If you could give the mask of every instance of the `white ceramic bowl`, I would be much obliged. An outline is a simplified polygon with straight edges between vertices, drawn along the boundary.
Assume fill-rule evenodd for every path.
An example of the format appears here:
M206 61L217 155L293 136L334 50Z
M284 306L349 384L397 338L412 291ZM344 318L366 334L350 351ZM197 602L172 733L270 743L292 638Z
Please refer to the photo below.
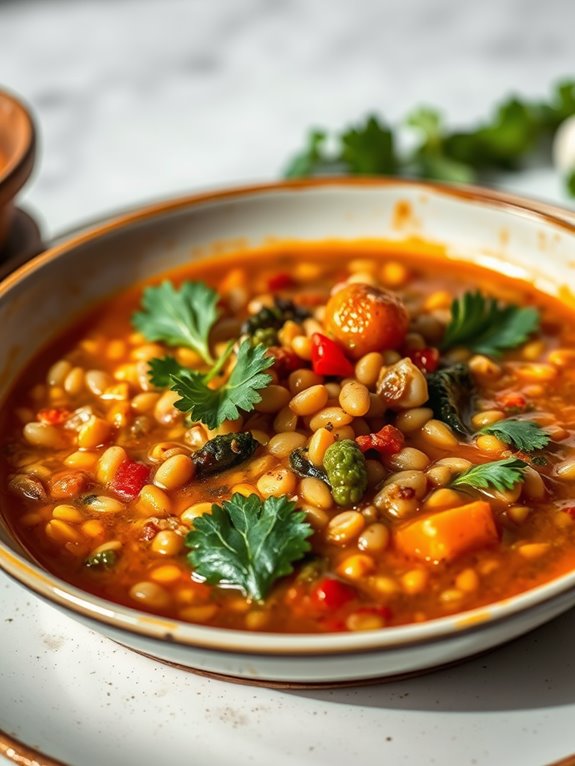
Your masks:
M575 303L569 284L575 282L575 226L533 203L474 189L456 190L430 185L387 180L332 180L286 184L234 190L175 200L134 212L88 231L50 250L18 270L0 285L0 323L3 339L0 355L0 397L4 397L24 364L51 338L65 328L88 306L136 281L188 262L192 258L214 257L244 245L258 245L274 240L385 239L406 243L414 236L444 245L449 258L477 263L532 282L541 290ZM419 624L358 633L315 635L284 635L224 630L170 620L111 603L73 587L35 565L0 519L0 568L42 598L118 642L158 658L203 671L258 681L298 683L333 683L406 674L456 661L498 645L544 623L575 604L575 572L494 605Z

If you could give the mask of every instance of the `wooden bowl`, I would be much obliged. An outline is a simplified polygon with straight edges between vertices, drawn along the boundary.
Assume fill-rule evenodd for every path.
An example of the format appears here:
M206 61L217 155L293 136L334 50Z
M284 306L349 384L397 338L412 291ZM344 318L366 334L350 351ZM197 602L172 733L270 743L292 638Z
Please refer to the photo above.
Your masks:
M15 216L14 198L29 177L32 171L35 157L36 137L34 124L27 108L14 96L4 91L0 91L0 254L6 244Z

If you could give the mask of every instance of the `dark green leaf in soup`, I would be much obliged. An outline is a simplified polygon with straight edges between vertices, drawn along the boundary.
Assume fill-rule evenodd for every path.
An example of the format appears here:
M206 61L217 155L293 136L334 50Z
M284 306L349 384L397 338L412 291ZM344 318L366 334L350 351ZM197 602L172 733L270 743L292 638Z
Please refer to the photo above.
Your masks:
M470 422L475 394L475 386L471 374L467 365L460 363L428 374L427 379L429 398L429 406L433 411L435 418L447 424L460 436L467 436L471 434Z
M200 478L227 470L238 465L247 460L253 455L259 444L250 432L242 432L216 436L210 440L201 448L192 454L192 460L196 468L195 476Z
M315 466L309 459L307 449L297 448L291 452L289 457L290 467L294 473L303 478L310 477L319 479L329 486L329 482L327 474L323 468Z

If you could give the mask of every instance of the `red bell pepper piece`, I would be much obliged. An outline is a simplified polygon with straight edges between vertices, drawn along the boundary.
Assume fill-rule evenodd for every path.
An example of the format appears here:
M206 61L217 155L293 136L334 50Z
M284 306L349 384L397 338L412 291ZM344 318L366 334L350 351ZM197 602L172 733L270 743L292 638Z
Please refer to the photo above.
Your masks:
M116 494L126 500L133 500L139 493L144 486L148 483L150 475L150 468L144 464L127 459L121 463L115 476L111 482L110 487Z
M292 350L284 347L273 346L267 349L266 354L274 358L274 363L273 368L279 378L287 377L292 372L302 367L302 359Z
M267 287L268 291L273 292L294 287L296 285L296 281L290 273L278 273L270 277L267 282Z
M413 350L408 353L408 356L419 369L426 373L430 373L435 372L438 366L440 355L438 349L433 347Z
M331 610L337 610L356 597L356 593L354 588L336 579L327 577L319 581L313 588L311 594L312 600L316 606Z
M37 414L37 419L43 423L53 425L60 425L65 422L69 418L71 414L69 410L62 408L46 408L40 410Z
M355 440L361 451L366 452L370 450L375 450L382 456L390 456L396 454L403 448L405 439L403 433L395 427L390 425L385 425L376 433L358 436Z
M341 347L335 342L324 335L319 333L312 334L312 347L311 358L313 371L318 375L333 376L350 377L354 374L354 369L353 365L345 355Z
M518 392L512 392L510 393L502 394L497 397L499 404L507 414L513 414L523 412L527 409L528 403L524 395Z

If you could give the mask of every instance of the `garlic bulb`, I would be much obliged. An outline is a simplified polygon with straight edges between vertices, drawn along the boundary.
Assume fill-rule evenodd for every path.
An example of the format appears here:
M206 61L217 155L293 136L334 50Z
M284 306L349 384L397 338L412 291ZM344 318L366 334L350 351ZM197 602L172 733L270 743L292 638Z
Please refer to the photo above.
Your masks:
M563 173L569 173L575 170L575 116L571 116L562 122L556 132L553 143L553 161L556 168Z

